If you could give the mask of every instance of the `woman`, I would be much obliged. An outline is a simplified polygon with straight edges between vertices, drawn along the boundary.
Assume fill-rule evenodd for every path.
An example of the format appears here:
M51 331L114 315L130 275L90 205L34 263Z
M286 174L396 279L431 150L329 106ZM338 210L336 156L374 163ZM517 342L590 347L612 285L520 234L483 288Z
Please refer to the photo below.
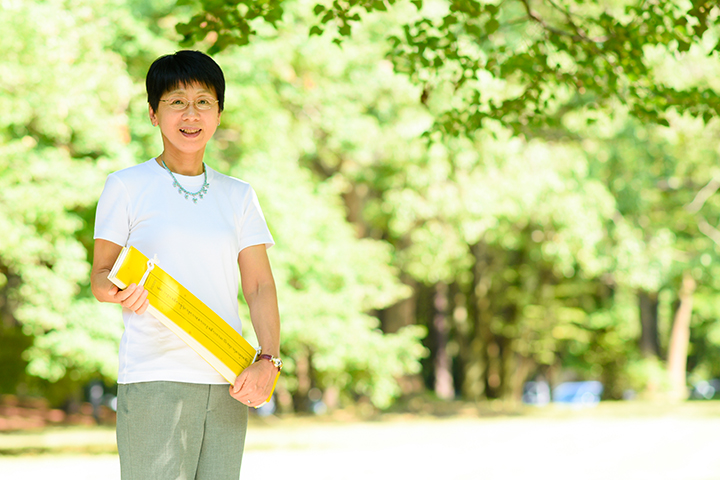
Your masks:
M94 257L91 281L93 294L99 301L122 304L125 328L119 354L117 439L123 479L239 479L249 406L260 406L270 395L279 365L279 318L275 286L266 250L274 243L254 192L248 183L217 173L203 162L205 147L219 125L224 105L225 82L221 68L208 56L198 51L181 51L157 59L148 70L146 81L150 121L160 129L163 145L162 155L108 176L96 213ZM227 381L178 337L147 312L147 291L133 284L121 292L106 277L124 245L132 245L150 257L157 255L159 265L237 330L241 330L237 299L239 278L259 344L266 355L243 371L227 393Z

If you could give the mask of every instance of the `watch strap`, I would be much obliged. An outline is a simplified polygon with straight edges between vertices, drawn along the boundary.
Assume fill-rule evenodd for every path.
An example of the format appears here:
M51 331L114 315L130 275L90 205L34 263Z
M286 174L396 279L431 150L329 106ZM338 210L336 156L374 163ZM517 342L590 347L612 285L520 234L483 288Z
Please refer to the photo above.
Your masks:
M278 370L279 371L282 369L283 363L281 359L277 357L275 357L269 354L262 354L258 356L258 359L265 359L271 362Z

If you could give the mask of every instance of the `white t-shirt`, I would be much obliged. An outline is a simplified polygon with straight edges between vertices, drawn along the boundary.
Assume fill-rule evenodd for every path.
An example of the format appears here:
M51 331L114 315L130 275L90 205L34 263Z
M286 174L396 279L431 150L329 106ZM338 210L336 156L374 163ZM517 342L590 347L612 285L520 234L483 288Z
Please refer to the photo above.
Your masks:
M238 302L239 270L237 260L240 251L249 246L264 244L269 247L274 244L254 191L248 183L219 173L206 166L209 188L204 197L195 203L179 194L171 176L154 158L145 163L116 172L108 176L97 207L94 238L107 240L122 246L133 246L150 258L157 254L158 265L183 285L235 329L241 333ZM190 383L219 384L228 382L178 337L150 314L137 315L123 308L125 330L120 343L118 383L131 383L163 380ZM205 176L174 175L185 189L194 192L201 188Z

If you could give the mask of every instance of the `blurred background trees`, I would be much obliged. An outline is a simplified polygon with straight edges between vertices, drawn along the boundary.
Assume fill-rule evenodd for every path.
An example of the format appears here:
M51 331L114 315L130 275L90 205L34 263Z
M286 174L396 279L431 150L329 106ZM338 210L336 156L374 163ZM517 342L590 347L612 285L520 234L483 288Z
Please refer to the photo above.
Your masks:
M186 46L214 51L228 82L226 113L206 156L212 167L254 184L278 245L270 252L280 295L286 365L277 398L283 410L307 410L320 397L330 407L368 402L385 409L397 396L428 390L445 399L519 399L525 381L601 380L607 398L620 399L630 391L650 397L685 398L687 373L697 380L720 376L719 274L720 170L718 163L718 8L705 1L672 6L662 2L351 2L316 5L309 1L253 2L102 0L3 1L0 101L6 113L0 121L0 312L0 356L7 367L0 377L0 393L41 394L61 403L91 379L113 383L122 324L118 310L95 302L88 290L94 208L107 173L158 155L162 144L147 118L143 81L148 65L159 56Z

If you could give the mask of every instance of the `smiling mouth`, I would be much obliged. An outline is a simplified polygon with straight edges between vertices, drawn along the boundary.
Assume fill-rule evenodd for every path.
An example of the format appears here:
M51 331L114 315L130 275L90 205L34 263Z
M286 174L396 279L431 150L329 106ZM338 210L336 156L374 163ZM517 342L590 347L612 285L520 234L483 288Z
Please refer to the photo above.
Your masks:
M184 134L189 135L193 135L198 134L201 130L202 129L185 128L181 128L180 131Z

